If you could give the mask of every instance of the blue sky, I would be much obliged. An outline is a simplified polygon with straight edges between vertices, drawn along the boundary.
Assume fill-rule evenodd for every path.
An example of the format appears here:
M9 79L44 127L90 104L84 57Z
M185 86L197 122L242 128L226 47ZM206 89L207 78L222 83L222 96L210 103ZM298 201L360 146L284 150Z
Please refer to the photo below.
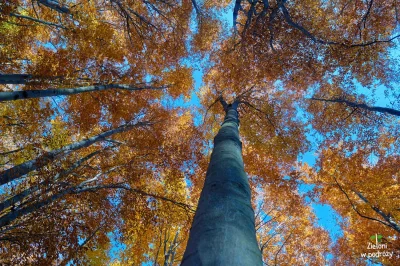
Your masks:
M340 224L343 220L341 216L329 205L309 201L317 218L317 225L327 230L331 238L334 242L343 235ZM195 84L194 90L192 92L189 100L185 100L183 96L175 100L168 98L162 99L162 104L174 107L183 107L191 109L194 116L195 125L200 125L202 122L202 114L196 109L201 107L199 99L196 93L203 84L202 79L204 72L201 68L201 64L197 62L195 64L196 68L193 72L193 77ZM358 82L356 94L361 94L368 95L375 99L375 105L380 106L391 106L390 103L392 99L384 94L384 86L378 86L374 94L368 89L363 87ZM303 154L299 154L298 160L301 162L305 162L311 166L315 165L316 159L316 153L317 141L312 134L308 134L308 139L313 145L312 150ZM110 251L109 255L114 259L118 258L118 252L124 249L124 245L120 243L110 233L110 237L112 240L112 248ZM228 8L226 13L223 13L222 16L228 25L232 25L232 8ZM298 188L300 193L305 193L312 189L312 185L301 184ZM398 57L400 52L395 50L391 52L393 57ZM192 62L188 61L184 61L186 65L191 66ZM141 264L146 266L151 264Z

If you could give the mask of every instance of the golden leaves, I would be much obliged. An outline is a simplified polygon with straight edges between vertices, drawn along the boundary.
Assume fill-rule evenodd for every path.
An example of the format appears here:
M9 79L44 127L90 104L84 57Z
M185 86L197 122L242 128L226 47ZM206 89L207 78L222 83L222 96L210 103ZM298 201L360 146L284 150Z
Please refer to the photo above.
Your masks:
M188 67L180 66L178 66L173 69L169 70L164 73L163 74L163 81L169 86L168 91L170 95L174 98L175 98L179 97L182 93L185 97L189 97L190 90L193 88L193 84L192 69Z
M63 121L61 119L58 115L56 118L51 120L50 122L51 126L49 140L42 144L46 145L46 149L51 150L58 149L70 143L71 143L71 141L70 137L71 137L70 133L67 129L67 124Z
M192 42L192 49L196 52L205 53L210 52L215 45L215 41L216 41L221 30L221 25L219 24L219 20L214 19L210 17L204 17L199 20L197 32L194 34Z

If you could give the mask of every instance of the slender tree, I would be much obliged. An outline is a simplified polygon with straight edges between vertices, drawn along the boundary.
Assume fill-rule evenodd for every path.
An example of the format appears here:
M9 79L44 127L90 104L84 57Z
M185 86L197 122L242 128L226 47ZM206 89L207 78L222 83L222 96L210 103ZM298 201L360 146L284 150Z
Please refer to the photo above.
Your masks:
M119 89L133 91L137 91L149 89L157 90L161 90L166 88L169 86L158 86L160 87L152 86L133 86L121 84L109 84L105 85L98 85L81 87L75 88L59 89L37 90L14 91L10 92L0 92L0 101L6 101L22 99L39 98L58 96L72 95L82 93L89 92L106 90L111 89Z
M255 266L262 265L261 253L256 241L254 213L251 203L251 192L244 166L242 156L242 144L239 137L238 98L232 104L228 104L221 96L220 100L225 112L225 118L219 131L214 140L214 146L206 176L205 183L199 201L198 207L193 221L187 246L182 262L182 266L193 265L226 265Z
M99 141L106 140L106 138L114 134L123 132L131 129L136 127L147 126L152 124L148 122L137 122L139 123L128 125L123 125L117 128L113 129L107 131L92 137L65 146L59 149L49 151L42 155L34 159L25 162L3 171L0 174L0 185L2 185L22 177L32 171L41 168L53 160L56 156L61 154L65 155L75 150L90 146L92 144Z

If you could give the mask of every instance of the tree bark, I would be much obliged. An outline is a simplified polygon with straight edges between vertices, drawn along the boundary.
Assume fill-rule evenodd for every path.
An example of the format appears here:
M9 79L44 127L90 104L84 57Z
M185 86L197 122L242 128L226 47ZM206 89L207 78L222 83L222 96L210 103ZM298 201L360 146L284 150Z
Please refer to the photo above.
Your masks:
M38 0L38 2L48 7L49 8L54 10L60 13L69 14L71 13L69 9L65 6L63 6L59 4L55 1L49 0Z
M11 206L26 200L27 198L32 196L32 194L39 190L39 189L47 183L46 181L43 181L37 185L32 186L27 188L19 193L11 197L6 199L2 202L0 204L0 213ZM74 163L71 167L66 170L56 174L51 181L53 183L57 181L61 178L68 175L69 174L75 169L79 167L82 163L88 160L102 151L98 150L88 155Z
M13 17L19 18L21 19L25 19L42 24L49 26L51 26L59 28L66 29L66 27L60 24L58 24L46 21L32 17L23 15L21 14L13 13L8 14Z
M0 92L0 102L5 101L10 101L24 99L37 98L41 98L57 96L64 96L82 93L96 91L101 91L111 89L118 89L134 91L151 89L152 90L160 90L165 89L169 86L162 86L158 87L150 86L144 86L140 87L128 85L120 84L108 84L106 85L97 85L80 87L74 88L58 89L36 90L15 91L7 92ZM0 85L1 83L2 80L0 78Z
M139 189L128 187L130 186L122 183L115 184L102 184L90 186L82 186L82 184L72 187L66 188L40 201L33 202L32 204L23 207L16 210L12 210L0 217L0 228L9 224L19 218L23 216L31 213L43 207L48 205L57 200L69 194L78 194L88 192L96 192L103 189L121 189L147 197L151 197L158 200L162 200L176 205L186 210L191 210L191 206L156 194L149 193Z
M392 114L390 115L400 116L400 110L384 107L374 106L370 106L364 103L358 103L347 100L343 98L324 99L322 98L309 98L312 100L327 102L339 103L343 103L350 107L363 109L366 110L374 112L378 112L386 114Z
M251 203L251 192L245 171L242 156L242 144L239 138L239 122L237 108L239 101L235 101L231 106L221 99L226 115L223 123L218 133L214 139L214 147L207 172L204 186L200 198L190 233L188 242L181 266L195 266L199 265L208 266L261 266L263 261L256 239L254 212Z
M0 84L25 84L29 81L28 80L32 79L32 75L28 74L0 74Z
M145 126L152 125L148 122L139 122L132 125L124 125L114 129L110 130L89 138L65 146L59 149L49 151L38 157L15 166L0 173L0 185L5 184L22 177L32 171L40 169L52 161L57 155L62 154L67 154L75 150L87 147L91 145L96 142L104 140L108 137L115 134L127 131L135 127Z

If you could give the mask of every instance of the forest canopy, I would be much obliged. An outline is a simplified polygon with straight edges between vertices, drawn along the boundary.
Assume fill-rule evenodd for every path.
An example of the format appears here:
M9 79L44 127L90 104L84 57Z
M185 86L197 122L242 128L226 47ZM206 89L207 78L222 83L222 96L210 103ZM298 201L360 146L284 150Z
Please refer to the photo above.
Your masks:
M222 254L236 253L228 246L226 251L212 250L204 256L202 243L209 242L218 247L218 240L200 237L238 235L239 242L229 244L256 250L243 255L243 261L259 261L261 265L400 265L400 157L399 2L379 0L335 1L239 0L232 1L174 0L13 0L0 2L0 265L192 265L198 259L208 266ZM221 222L209 217L218 217L230 199L236 204L222 214Z

